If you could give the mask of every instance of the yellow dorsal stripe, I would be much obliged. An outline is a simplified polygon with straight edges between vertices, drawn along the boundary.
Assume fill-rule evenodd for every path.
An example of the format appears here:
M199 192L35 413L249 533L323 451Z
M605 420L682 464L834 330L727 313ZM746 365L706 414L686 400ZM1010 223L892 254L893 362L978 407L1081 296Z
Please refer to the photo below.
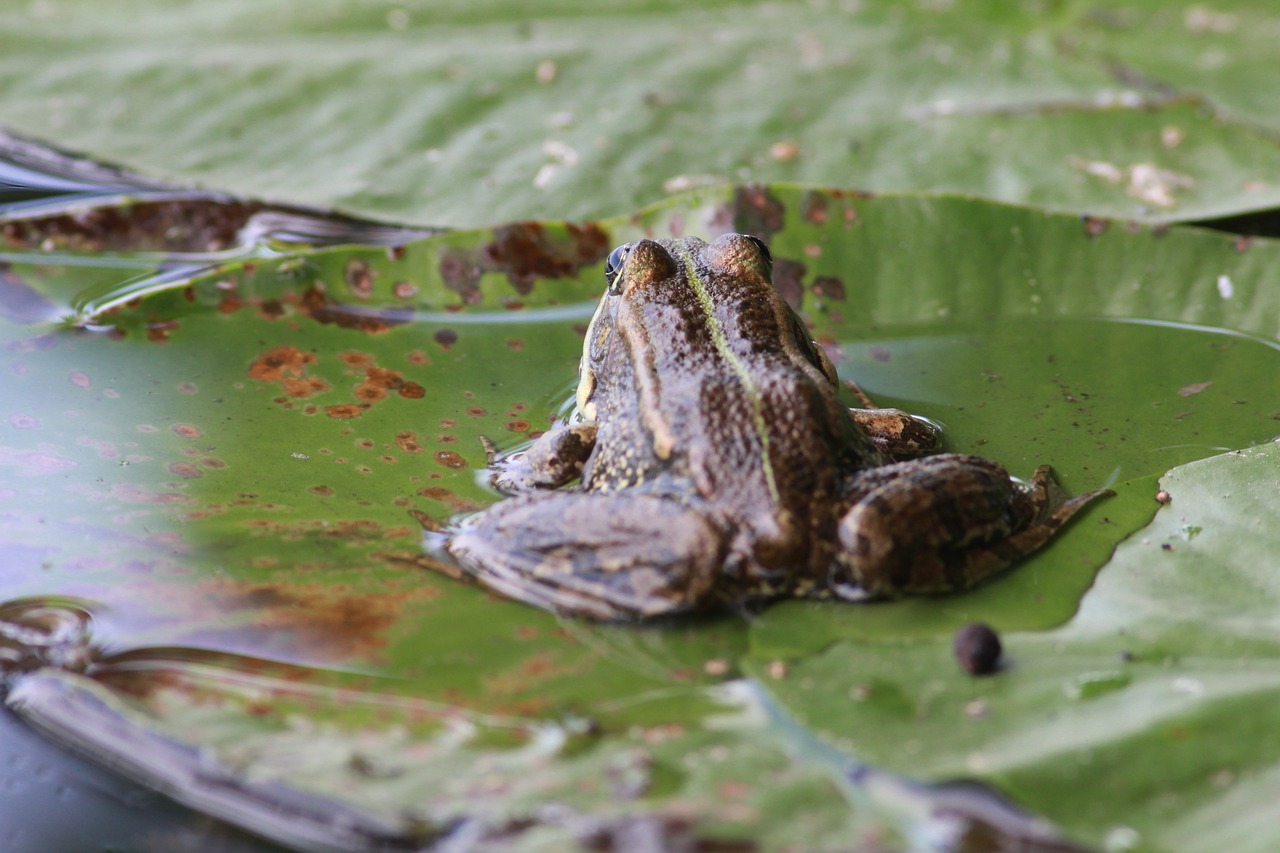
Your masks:
M767 486L773 501L778 502L780 498L770 456L770 442L768 428L764 417L762 395L746 366L730 348L725 332L715 313L715 305L705 283L699 276L691 254L682 252L687 279L702 307L711 339L717 351L731 367L747 394L750 401L753 426L760 442L763 457L762 464Z

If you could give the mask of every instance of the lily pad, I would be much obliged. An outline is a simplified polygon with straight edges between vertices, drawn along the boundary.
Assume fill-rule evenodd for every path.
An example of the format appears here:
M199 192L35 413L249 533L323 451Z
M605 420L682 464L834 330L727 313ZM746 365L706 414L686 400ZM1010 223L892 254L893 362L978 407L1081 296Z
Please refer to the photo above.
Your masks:
M1277 696L1274 545L1265 531L1280 499L1280 442L1174 468L1159 484L1171 499L1148 528L1120 546L1072 622L1052 632L1007 633L1005 671L978 681L945 664L951 650L942 638L911 643L839 642L789 668L785 679L770 678L764 660L748 665L799 723L838 748L883 767L939 779L966 776L988 779L1090 843L1109 849L1163 851L1270 850L1278 838L1269 822L1280 743L1264 711Z
M535 13L515 2L402 4L296 1L271 5L233 0L208 8L146 0L60 0L15 5L0 11L0 97L5 121L22 131L142 168L154 177L408 221L475 227L505 220L615 216L647 204L671 188L725 181L803 181L884 191L946 191L1148 221L1188 221L1276 207L1280 200L1273 86L1276 10L1263 0L1235 0L1213 4L1045 2L1022 3L674 3L658 0L600 5L540 4Z
M1265 390L1276 369L1280 244L1184 228L1148 229L956 197L878 196L808 188L750 186L695 192L623 219L589 224L533 223L438 235L392 247L288 248L230 256L188 281L68 266L71 256L15 248L5 269L7 370L2 531L9 548L4 598L74 600L92 619L84 651L50 660L86 675L56 675L25 656L9 703L35 724L106 762L135 735L170 756L184 744L207 747L243 798L215 809L206 782L180 784L161 772L166 760L118 765L188 802L287 842L296 825L277 831L251 817L272 785L307 794L305 815L332 801L399 837L429 839L471 827L484 838L523 827L511 843L562 845L631 820L692 819L695 837L838 844L874 827L910 835L924 825L848 793L850 760L930 779L983 773L1056 822L1096 841L1083 817L1092 765L1080 763L1073 794L1027 749L982 765L984 728L943 749L929 745L936 720L918 709L957 708L984 696L947 658L944 635L960 622L982 617L1004 631L1050 627L1069 619L1113 547L1157 510L1155 478L1173 465L1274 437L1277 410ZM647 630L564 621L424 571L416 513L442 518L497 499L483 482L481 434L512 446L562 416L608 248L639 235L732 230L760 233L773 247L779 284L847 375L879 399L944 421L952 449L983 453L1024 475L1050 461L1071 492L1113 483L1119 495L1093 508L1040 555L971 595L866 606L785 603L745 620L736 615ZM982 684L1018 695L1008 711L1029 742L1048 713L1136 695L1135 718L1151 720L1145 677L1115 657L1114 620L1075 640L1100 586L1059 632L1014 634L1012 670ZM1147 831L1164 806L1138 792L1099 816ZM723 730L724 682L752 675L772 699L733 697L734 726ZM794 727L767 714L771 706L829 744L802 759ZM1151 626L1182 632L1149 587ZM620 810L601 776L639 791ZM1049 687L1037 674L1030 648L1055 661ZM154 260L102 255L144 274ZM442 756L439 765L401 760L421 751ZM549 799L568 810L548 817Z

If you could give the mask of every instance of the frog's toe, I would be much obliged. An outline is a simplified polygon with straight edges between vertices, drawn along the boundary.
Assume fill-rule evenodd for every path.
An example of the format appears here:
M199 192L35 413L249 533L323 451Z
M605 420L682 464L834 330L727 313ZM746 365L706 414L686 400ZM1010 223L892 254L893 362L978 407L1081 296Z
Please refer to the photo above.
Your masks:
M469 576L502 595L560 614L607 620L642 620L696 610L710 602L718 566L723 562L723 536L713 523L678 500L657 495L556 493L505 501L472 518L451 539L446 547Z

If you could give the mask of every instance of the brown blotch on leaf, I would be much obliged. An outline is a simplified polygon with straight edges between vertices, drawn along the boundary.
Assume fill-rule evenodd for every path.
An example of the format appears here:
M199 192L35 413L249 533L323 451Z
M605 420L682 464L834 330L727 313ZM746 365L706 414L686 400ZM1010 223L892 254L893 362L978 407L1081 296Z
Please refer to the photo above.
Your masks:
M757 235L767 241L774 234L781 230L785 223L785 206L762 185L745 185L736 189L732 212L733 231Z
M816 294L840 301L844 300L846 295L845 287L842 279L834 276L817 276L813 283L813 289Z
M504 272L516 291L524 296L530 293L537 278L570 278L582 267L596 263L603 259L611 249L609 234L594 223L578 224L568 223L564 226L569 239L566 243L537 222L523 222L500 227L494 230L494 240L481 249L482 264L494 270Z
M411 431L404 431L399 433L395 437L395 444L403 451L409 453L420 453L423 449L417 435Z
M79 208L73 212L6 222L1 233L11 245L26 247L44 247L85 252L120 251L153 251L167 253L199 253L220 251L239 244L238 233L250 217L264 209L263 204L189 197L154 201L140 201L125 205Z
M422 399L425 395L425 388L417 383L413 382L405 382L398 390L400 396L410 399Z
M322 324L330 324L371 334L382 334L397 326L410 322L414 316L411 308L390 306L374 308L347 305L332 299L318 282L303 292L298 302L298 309L307 317Z
M251 365L248 374L252 379L267 382L277 382L284 376L300 377L304 374L306 366L314 362L317 357L313 354L304 352L293 346L283 345L271 349L258 356Z
M483 296L479 288L479 282L484 272L476 253L450 247L442 254L439 264L439 274L446 288L458 294L464 304L477 304L482 301Z
M257 611L251 620L236 625L237 636L243 639L246 634L270 654L305 658L335 660L374 659L387 645L386 634L398 621L405 606L416 601L427 601L439 595L433 588L397 589L381 593L357 595L322 585L296 585L268 584L242 585L225 582L210 585L205 599L226 612ZM403 534L413 535L406 526Z
M344 273L344 279L349 289L360 299L368 299L374 288L374 273L366 260L355 258L348 261Z
M307 398L329 390L331 386L326 380L318 377L309 376L297 379L287 378L281 381L280 385L285 394L294 398Z
M467 463L464 457L455 452L446 450L441 450L434 453L434 458L439 464L452 469L463 469L467 467Z
M443 328L437 330L433 335L433 340L443 349L447 350L457 342L458 338L458 334L455 330L447 328Z
M1100 236L1108 230L1110 224L1109 220L1097 217L1087 215L1082 217L1083 222L1086 235L1090 238L1095 238Z
M362 415L364 411L369 408L369 404L344 404L323 407L326 413L329 417L336 419L343 420L356 418Z
M375 359L372 355L357 351L345 351L338 354L339 358L343 363L353 367L362 368L374 363Z
M324 497L331 496L335 491L330 487L322 485L308 487L308 491L315 495Z
M172 425L171 430L176 434L185 438L198 438L202 436L202 432L199 427L191 424L182 423Z
M793 308L798 309L801 303L803 295L803 278L807 271L806 266L802 263L782 258L775 259L773 279L774 286L787 303Z
M148 324L146 334L149 341L156 343L167 343L169 339L171 332L179 327L179 322L174 320Z
M203 472L197 465L187 462L174 462L167 465L167 470L171 473L184 479L195 479L203 476Z
M446 287L459 294L463 304L477 304L484 299L479 284L485 273L503 273L519 295L528 295L538 279L572 277L583 267L597 263L607 255L611 247L610 234L594 223L564 224L564 235L537 222L521 222L495 228L492 241L477 250L449 249L441 258L439 270ZM507 308L517 310L523 305L509 302Z
M825 223L828 217L828 199L824 193L812 190L804 193L801 199L800 205L801 215L804 221L819 225Z

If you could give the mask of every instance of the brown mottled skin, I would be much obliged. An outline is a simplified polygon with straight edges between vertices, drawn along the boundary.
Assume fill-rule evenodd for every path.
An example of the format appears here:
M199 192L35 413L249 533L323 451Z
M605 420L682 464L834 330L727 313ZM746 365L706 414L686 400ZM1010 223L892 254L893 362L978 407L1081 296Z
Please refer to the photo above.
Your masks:
M514 496L468 518L445 545L467 575L502 594L555 612L604 619L640 619L785 596L864 598L952 591L972 586L1037 548L1101 490L1066 500L1042 465L1028 487L1018 486L999 465L976 457L946 454L894 463L895 457L936 450L937 436L923 421L893 410L850 410L839 401L836 370L770 282L772 260L762 242L742 235L726 235L709 244L695 238L627 244L610 255L607 290L586 334L578 399L581 422L549 431L526 451L495 461L497 485ZM904 437L923 434L926 446L903 446Z

